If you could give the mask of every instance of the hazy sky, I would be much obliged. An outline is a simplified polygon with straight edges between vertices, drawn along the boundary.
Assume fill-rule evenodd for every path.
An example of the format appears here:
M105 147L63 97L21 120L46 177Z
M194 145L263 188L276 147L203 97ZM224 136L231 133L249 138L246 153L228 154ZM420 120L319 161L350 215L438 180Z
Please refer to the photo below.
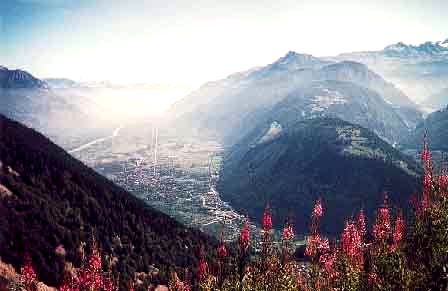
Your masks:
M448 38L448 0L293 0L269 0L178 1L109 0L105 1L83 0L0 0L0 64L12 68L26 69L38 77L65 77L80 81L95 80L107 80L125 82L166 82L196 85L206 81L221 78L231 73L272 62L290 50L322 56L352 51L381 49L385 46L399 41L416 44L429 40L436 41Z

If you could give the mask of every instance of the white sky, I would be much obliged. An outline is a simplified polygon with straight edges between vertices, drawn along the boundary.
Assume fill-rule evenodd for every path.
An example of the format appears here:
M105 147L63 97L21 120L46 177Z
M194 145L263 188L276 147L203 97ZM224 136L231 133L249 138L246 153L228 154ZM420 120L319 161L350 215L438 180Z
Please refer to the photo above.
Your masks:
M286 0L267 1L263 0L187 1L117 1L21 0L12 4L3 9L0 21L0 42L7 45L0 45L0 63L9 67L26 69L38 77L65 77L80 81L99 80L109 80L115 82L157 82L183 84L197 86L204 82L221 78L234 72L273 62L290 50L321 56L335 55L344 52L381 49L387 45L400 41L416 44L429 40L436 41L448 38L448 0L425 1L413 0L367 0L363 1L303 0L290 1Z

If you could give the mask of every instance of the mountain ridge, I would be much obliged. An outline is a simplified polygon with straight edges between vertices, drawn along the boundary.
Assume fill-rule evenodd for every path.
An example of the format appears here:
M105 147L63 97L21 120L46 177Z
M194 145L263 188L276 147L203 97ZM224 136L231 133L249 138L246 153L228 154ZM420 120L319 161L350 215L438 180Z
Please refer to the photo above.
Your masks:
M269 139L263 140L264 136L254 143L247 139L233 146L225 156L218 185L218 189L224 199L237 209L248 212L252 219L258 222L261 217L266 203L270 203L275 225L282 226L282 219L289 213L293 217L292 221L301 234L307 231L307 215L311 210L316 197L321 196L325 205L330 205L322 224L324 232L337 233L346 218L350 217L352 211L363 207L367 214L371 218L377 205L381 203L383 192L387 191L393 202L404 206L418 184L419 168L412 159L402 154L366 128L335 118L319 118L300 121L287 128L281 128ZM278 125L267 129L266 133L272 133L272 128L279 128Z
M55 254L54 249L59 245L63 245L67 253L65 259L77 266L80 262L82 254L77 251L81 242L88 242L94 232L99 246L105 254L109 254L119 260L113 267L113 272L116 277L120 273L123 286L135 271L150 272L158 269L160 280L167 281L170 268L177 267L181 269L195 265L196 259L194 252L200 245L204 245L208 253L213 254L217 244L216 240L196 230L184 226L168 216L152 208L142 201L81 163L41 134L14 121L0 115L0 185L9 191L10 195L0 194L0 255L4 262L13 264L16 269L20 268L21 256L27 250L33 259L38 277L49 285L58 286L65 261Z
M35 88L48 89L48 85L43 81L35 77L31 74L26 71L18 69L10 70L4 66L0 66L0 88L9 88L13 89L18 88Z
M207 132L220 138L226 143L232 144L249 131L256 123L258 118L270 110L276 103L281 101L292 92L301 89L305 89L315 81L333 80L351 82L358 86L362 86L377 92L398 112L411 131L418 120L420 114L417 109L417 105L407 98L407 96L392 84L386 81L363 64L345 61L337 63L325 61L310 55L303 55L292 52L288 52L284 57L280 58L274 63L235 78L229 77L212 83L208 83L173 105L167 113L168 119L175 121L173 125L182 124L187 127L185 131L193 128L201 132ZM245 131L239 137L236 129ZM294 61L299 58L299 65ZM244 120L250 120L249 124Z

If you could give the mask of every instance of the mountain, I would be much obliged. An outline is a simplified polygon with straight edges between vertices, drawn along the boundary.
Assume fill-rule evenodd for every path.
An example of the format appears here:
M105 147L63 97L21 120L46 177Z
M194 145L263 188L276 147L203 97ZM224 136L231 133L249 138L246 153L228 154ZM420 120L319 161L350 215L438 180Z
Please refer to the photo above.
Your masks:
M448 152L448 107L443 109L432 113L428 115L426 119L418 125L407 140L403 143L404 148L415 149L419 149L425 132L427 133L428 138L430 145L431 150L438 151Z
M430 112L436 111L442 109L448 105L448 87L446 88L445 88L439 92L430 96L426 99L423 101L421 105L428 109L426 110Z
M334 57L326 58L327 60L336 61L348 60L362 63L367 65L373 70L381 75L387 80L395 84L408 96L415 102L421 102L430 96L440 91L445 88L448 80L448 39L444 41L430 42L425 42L419 45L411 45L400 42L392 45L386 46L383 50L346 53Z
M349 81L378 92L384 99L388 103L398 107L406 107L415 108L416 104L409 99L405 94L398 89L391 83L386 82L381 76L372 71L365 65L360 63L349 61L344 61L327 66L322 70L320 72L320 79L327 80Z
M20 70L10 70L6 67L0 66L0 88L45 88L47 87L46 83L36 78L27 72Z
M333 63L330 61L326 61L308 54L300 54L293 51L289 51L286 55L280 58L273 63L261 68L260 68L250 73L250 78L256 79L255 78L269 77L273 74L293 73L298 70L314 69L318 69L324 66Z
M0 66L0 88L13 88L11 89L18 88L47 88L47 84L44 82L36 78L29 73L25 71L19 70L10 70L6 67Z
M409 134L409 129L407 125L396 111L376 92L350 82L344 82L331 80L312 82L308 87L298 89L292 92L265 114L258 116L257 123L250 120L245 120L243 124L249 124L252 122L256 125L255 129L244 139L248 142L252 143L263 135L266 130L270 127L273 122L277 123L283 128L288 128L295 125L298 121L311 118L322 117L336 117L341 119L370 129L385 140L392 144L397 142L397 137L401 136L405 136ZM251 142L246 138L252 138ZM234 129L239 130L244 131L244 129Z
M70 88L79 87L82 85L72 80L64 78L47 78L42 80L49 84L47 85L51 88L55 89Z
M188 128L193 128L201 132L215 135L228 144L234 143L254 128L259 118L271 110L278 103L291 93L306 90L308 86L312 87L314 82L319 81L332 80L348 82L377 92L385 100L390 104L386 105L397 112L408 130L412 130L417 122L421 121L421 115L415 104L406 97L402 92L360 63L346 62L333 63L308 55L303 55L288 51L286 55L272 64L245 72L232 75L225 79L208 83L173 105L167 114L175 122L174 126L181 124Z
M315 199L320 196L327 207L322 222L322 232L336 234L344 224L344 220L353 215L355 210L363 207L370 219L375 209L382 201L385 190L395 205L406 205L410 195L417 189L417 179L420 170L412 159L402 154L381 139L370 130L335 118L314 118L298 122L284 129L278 124L273 124L267 129L265 134L254 143L248 143L247 139L231 148L224 160L217 189L225 201L229 201L234 208L247 213L256 221L260 220L266 202L270 202L275 226L282 227L285 217L292 215L296 230L301 234L307 231L308 215L311 211Z
M78 94L75 94L67 89L54 89L45 82L31 75L30 73L18 70L10 70L0 67L0 84L3 84L0 89L0 113L20 122L41 132L48 136L62 146L66 148L77 146L99 136L101 137L110 134L116 124L109 125L99 118L97 113L98 109L98 105L94 102Z
M217 244L215 240L197 230L187 228L170 217L154 209L75 159L62 149L37 132L5 117L0 114L0 255L3 262L9 263L18 269L24 250L31 254L39 279L51 286L58 286L65 260L55 254L55 248L62 244L66 251L65 259L78 266L82 257L78 249L82 241L88 243L93 233L103 253L111 255L117 262L113 267L113 272L124 284L135 271L144 272L160 272L154 275L154 280L166 280L169 268L184 268L196 265L195 249L204 244L207 253L212 254ZM103 255L103 262L107 261Z

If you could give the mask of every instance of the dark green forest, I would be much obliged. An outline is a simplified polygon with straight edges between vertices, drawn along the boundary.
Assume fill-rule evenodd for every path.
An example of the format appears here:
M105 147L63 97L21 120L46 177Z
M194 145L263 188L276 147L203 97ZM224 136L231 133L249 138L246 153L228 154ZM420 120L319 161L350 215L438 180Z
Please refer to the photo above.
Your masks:
M386 191L394 205L403 205L405 212L408 207L409 196L417 191L421 169L410 157L405 156L367 129L336 118L318 118L299 122L282 131L276 139L261 143L256 140L247 139L233 147L224 161L222 173L218 188L224 199L243 212L247 211L250 216L260 220L266 203L271 203L274 225L281 226L286 216L291 216L299 233L305 233L308 225L308 214L312 208L312 201L320 196L329 207L326 217L322 221L322 232L329 234L335 234L341 231L345 221L361 208L365 210L368 219L372 218L376 208L381 202Z
M166 282L171 268L180 270L196 265L195 251L203 245L208 256L213 256L218 242L200 231L185 227L170 217L154 209L75 159L45 137L37 132L5 117L0 115L0 159L2 166L0 172L0 184L11 191L13 195L0 195L0 256L4 262L12 264L17 270L20 266L24 252L29 252L40 280L52 286L59 286L64 265L64 260L73 262L75 266L79 265L81 258L78 249L82 241L88 246L94 236L103 255L103 266L107 266L106 254L118 259L112 268L114 276L120 278L120 282L126 282L136 272L157 272L153 277L154 282ZM65 258L55 255L55 248L62 244L67 252Z

